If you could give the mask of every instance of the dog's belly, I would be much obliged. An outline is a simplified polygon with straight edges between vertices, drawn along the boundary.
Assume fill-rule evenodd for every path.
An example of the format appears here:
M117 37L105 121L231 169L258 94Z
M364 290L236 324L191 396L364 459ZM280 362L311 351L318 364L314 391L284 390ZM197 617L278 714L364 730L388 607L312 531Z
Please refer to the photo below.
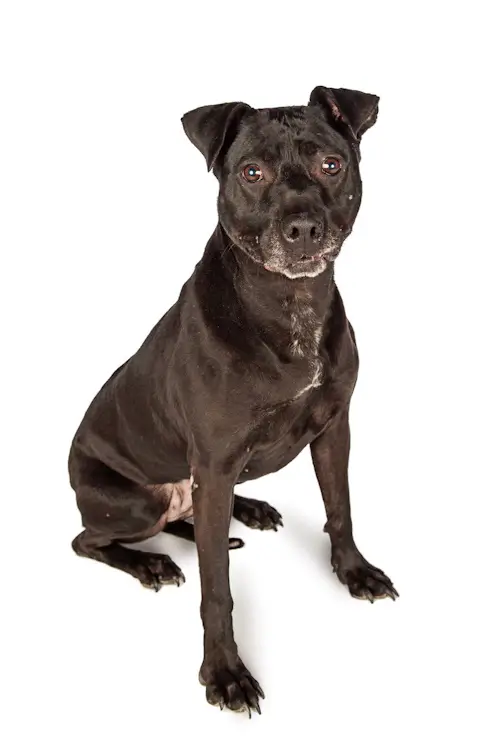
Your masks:
M273 450L259 451L255 452L240 477L237 483L242 483L246 481L259 478L268 474L276 472L283 468L296 458L299 453L314 439L304 439L292 446L281 446L277 447Z
M264 476L279 471L296 458L302 450L310 444L324 429L336 411L335 403L331 398L331 384L321 387L309 396L305 396L302 403L295 402L274 413L274 418L266 419L261 428L256 430L256 440L250 458L238 480L239 483Z
M163 517L163 522L168 523L188 518L193 515L192 500L193 477L191 475L190 479L172 483L156 484L147 486L154 496L161 500L166 507L166 511Z
M253 479L259 478L268 474L276 472L283 468L296 458L303 449L309 445L320 432L320 428L312 429L309 426L304 428L300 435L292 431L279 440L275 443L256 448L253 452L251 457L238 481L240 483Z

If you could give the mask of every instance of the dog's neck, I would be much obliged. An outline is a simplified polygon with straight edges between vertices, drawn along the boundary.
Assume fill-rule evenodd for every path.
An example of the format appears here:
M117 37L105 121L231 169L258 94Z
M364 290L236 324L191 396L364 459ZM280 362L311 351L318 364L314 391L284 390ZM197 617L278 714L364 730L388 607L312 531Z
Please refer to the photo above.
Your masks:
M232 290L238 305L266 343L285 357L310 359L317 355L326 318L332 307L332 301L335 290L332 266L316 277L293 279L269 271L248 257L244 251L233 244L219 224L206 250L215 263L219 262L225 277L231 280Z

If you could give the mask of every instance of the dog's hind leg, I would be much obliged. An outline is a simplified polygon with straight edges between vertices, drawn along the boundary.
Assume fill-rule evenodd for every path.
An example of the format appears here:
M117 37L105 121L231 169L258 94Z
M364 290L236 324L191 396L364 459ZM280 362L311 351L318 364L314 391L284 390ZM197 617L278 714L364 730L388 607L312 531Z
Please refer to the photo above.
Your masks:
M184 575L178 566L173 562L169 556L150 552L128 549L115 542L109 542L109 538L103 537L89 530L85 530L73 540L72 546L75 552L79 555L91 558L128 573L138 579L143 586L159 591L163 585L172 584L179 586L185 581Z
M165 533L173 535L188 541L195 543L194 528L193 524L183 520L167 523L163 530ZM244 546L244 541L239 538L229 538L229 549L237 549Z
M264 530L271 529L278 531L278 526L283 526L282 517L278 511L266 502L240 496L235 494L234 498L233 517L251 528Z
M138 542L153 536L163 529L168 511L160 499L146 489L121 476L98 461L84 459L78 467L77 476L74 482L78 505L81 512L84 529L72 542L73 549L79 555L99 561L128 573L138 579L142 585L157 591L165 584L181 585L185 580L182 572L169 556L123 547L120 543Z

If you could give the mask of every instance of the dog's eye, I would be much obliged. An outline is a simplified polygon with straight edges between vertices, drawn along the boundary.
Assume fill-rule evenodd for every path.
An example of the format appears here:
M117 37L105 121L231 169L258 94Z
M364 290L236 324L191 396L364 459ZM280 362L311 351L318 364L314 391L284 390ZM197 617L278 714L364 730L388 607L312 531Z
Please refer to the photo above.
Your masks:
M341 162L339 157L335 156L328 156L323 160L322 165L322 169L323 173L331 176L337 174L340 170L342 166Z
M259 166L255 164L250 164L245 166L242 173L245 180L250 183L255 183L259 181L263 178L263 173Z

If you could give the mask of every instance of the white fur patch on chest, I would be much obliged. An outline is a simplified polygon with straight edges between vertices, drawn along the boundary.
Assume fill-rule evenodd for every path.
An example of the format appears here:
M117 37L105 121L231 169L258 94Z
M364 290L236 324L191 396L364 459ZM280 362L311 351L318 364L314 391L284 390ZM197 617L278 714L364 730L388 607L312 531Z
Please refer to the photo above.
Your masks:
M290 349L293 357L307 359L310 365L311 375L311 381L295 395L296 399L306 391L320 386L322 381L322 365L319 359L318 354L323 328L310 302L310 297L296 297L289 303L290 319L290 332L291 338Z
M322 333L322 327L310 303L309 299L299 299L295 298L293 302L289 303L290 317L290 331L291 339L290 348L293 355L297 357L301 357L313 355L317 355L318 347Z
M313 376L311 382L303 388L298 391L295 398L299 398L304 393L312 389L319 387L322 383L322 379L323 369L322 364L318 359L315 364L315 368Z

